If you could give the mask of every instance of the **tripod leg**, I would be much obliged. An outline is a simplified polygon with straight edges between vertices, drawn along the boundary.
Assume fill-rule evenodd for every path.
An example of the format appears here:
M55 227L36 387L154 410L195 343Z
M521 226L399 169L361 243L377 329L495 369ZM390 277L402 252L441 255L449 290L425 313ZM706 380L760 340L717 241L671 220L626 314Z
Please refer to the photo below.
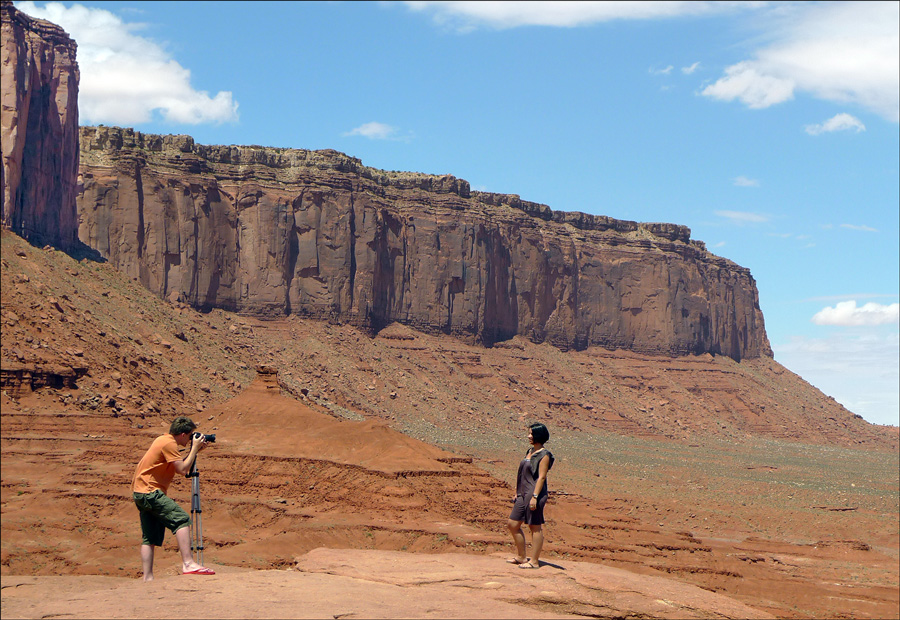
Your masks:
M202 526L202 511L198 509L196 526L197 534L198 558L198 563L203 565L203 551L204 547L203 543Z
M192 555L197 563L202 565L202 549L203 549L200 523L202 518L201 513L199 487L199 472L195 471L192 474L192 492L191 515L191 547Z

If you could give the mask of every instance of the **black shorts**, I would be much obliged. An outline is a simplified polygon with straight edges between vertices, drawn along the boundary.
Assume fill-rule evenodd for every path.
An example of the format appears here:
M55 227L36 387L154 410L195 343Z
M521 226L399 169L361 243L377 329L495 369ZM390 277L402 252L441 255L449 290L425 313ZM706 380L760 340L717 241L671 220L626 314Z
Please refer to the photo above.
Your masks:
M515 502L513 509L509 517L510 520L517 521L523 521L529 525L541 525L545 522L543 514L544 507L548 498L548 494L544 494L537 499L537 508L533 511L529 509L531 497L517 496Z

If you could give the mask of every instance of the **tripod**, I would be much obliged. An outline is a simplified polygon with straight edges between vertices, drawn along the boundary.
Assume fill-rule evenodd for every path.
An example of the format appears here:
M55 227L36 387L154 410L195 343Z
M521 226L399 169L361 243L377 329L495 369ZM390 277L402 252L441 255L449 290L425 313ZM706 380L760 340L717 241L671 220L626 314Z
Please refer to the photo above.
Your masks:
M200 501L199 478L199 472L196 467L196 456L189 472L186 477L191 478L192 489L191 510L191 551L195 561L202 566L203 560L202 517L202 511Z

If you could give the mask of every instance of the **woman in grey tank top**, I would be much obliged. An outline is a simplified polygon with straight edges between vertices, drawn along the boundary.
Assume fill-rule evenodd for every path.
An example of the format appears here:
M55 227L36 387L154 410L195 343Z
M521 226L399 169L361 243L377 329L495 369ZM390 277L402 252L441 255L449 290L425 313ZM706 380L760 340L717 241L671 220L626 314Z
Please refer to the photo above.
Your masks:
M532 446L526 453L518 468L517 474L516 495L514 499L514 506L509 518L507 526L514 540L517 555L506 561L524 569L534 569L540 566L539 559L543 543L542 525L544 521L543 511L548 497L547 475L554 462L554 456L543 446L549 439L549 432L545 425L537 423L529 426L528 439ZM532 537L532 558L526 557L526 541L522 528L523 523L528 524Z

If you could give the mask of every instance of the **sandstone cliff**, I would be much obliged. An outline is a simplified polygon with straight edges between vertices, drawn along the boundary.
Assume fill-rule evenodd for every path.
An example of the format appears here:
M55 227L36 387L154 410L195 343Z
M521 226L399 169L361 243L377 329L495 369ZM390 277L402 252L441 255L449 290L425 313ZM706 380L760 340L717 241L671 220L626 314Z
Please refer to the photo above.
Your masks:
M78 225L75 200L78 163L78 111L77 106L79 73L76 61L76 43L58 26L46 21L32 18L15 9L11 2L3 1L0 10L2 14L2 37L0 67L2 82L2 171L0 178L2 189L2 225L37 245L50 244L68 250L76 245Z
M299 314L377 329L396 321L424 331L449 333L490 345L518 334L564 348L606 347L675 355L708 352L738 359L771 355L754 280L748 270L710 253L682 225L638 223L576 213L557 212L514 196L471 191L466 181L449 176L388 172L365 167L359 160L331 150L315 151L239 146L202 146L187 136L145 135L126 128L82 127L80 145L83 189L78 196L79 238L158 295L203 309L218 308L260 316Z

